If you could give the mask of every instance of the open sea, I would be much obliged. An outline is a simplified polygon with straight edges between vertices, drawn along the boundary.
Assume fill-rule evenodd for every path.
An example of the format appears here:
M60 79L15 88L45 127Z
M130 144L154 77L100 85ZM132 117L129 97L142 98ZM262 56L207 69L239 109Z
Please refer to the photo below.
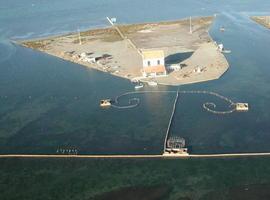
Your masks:
M49 36L108 26L106 17L117 17L118 23L124 24L181 19L189 17L216 15L216 19L211 27L210 34L217 43L223 43L225 48L231 50L231 54L225 54L230 66L229 70L218 80L188 85L180 85L179 90L203 90L214 91L231 99L235 102L248 102L250 107L249 111L244 113L237 112L227 115L214 115L202 109L202 104L207 101L213 101L219 105L219 100L205 95L181 94L178 103L170 134L185 137L190 152L195 154L241 152L270 152L270 55L270 31L249 19L254 15L270 15L270 2L266 0L231 0L223 1L201 0L138 0L134 1L120 0L64 0L47 1L43 0L0 0L0 153L31 153L36 154L55 153L60 149L75 149L81 154L158 154L162 152L164 139L174 100L175 94L157 94L139 95L141 102L137 108L127 110L99 109L99 99L112 98L122 93L134 90L134 86L129 81L48 55L16 45L11 40L22 40ZM169 185L174 183L163 182L160 178L139 182L132 178L123 185L119 183L114 187L110 184L90 195L111 191L117 187L140 185ZM200 160L192 163L181 161L188 170L197 162L204 167L206 175L199 180L198 168L194 167L194 177L187 180L185 187L193 184L195 190L198 183L211 175L207 164ZM239 170L248 178L235 185L237 192L245 184L268 184L269 180L260 181L259 176L250 182L247 173L259 173L252 171ZM134 162L122 161L123 166L141 164L146 171L155 168L155 164L152 160L147 167L147 161ZM97 161L108 173L116 169L119 164L111 161L109 165L104 159L104 165ZM183 193L190 199L198 199L203 192L192 197L192 189ZM216 160L221 165L240 164L230 160ZM129 171L122 172L127 176L135 177L138 175L136 169ZM159 160L157 166L161 169L166 169L166 161ZM10 160L0 161L6 168L16 161ZM177 90L178 87L158 86L162 90ZM227 175L231 176L238 167L227 168ZM183 178L181 172L173 175L166 171L166 176ZM176 170L172 160L168 162L169 168ZM34 168L38 165L34 160L33 165L29 164L24 167ZM225 33L218 30L222 25L226 28ZM266 160L260 164L267 166L270 161ZM252 165L258 162L247 160L248 164ZM83 160L82 166L90 164ZM222 191L226 184L217 189ZM169 199L178 199L171 195ZM210 168L215 170L214 163ZM188 174L192 175L192 169ZM212 199L208 196L204 199ZM52 166L56 165L54 160ZM232 180L237 182L237 178Z

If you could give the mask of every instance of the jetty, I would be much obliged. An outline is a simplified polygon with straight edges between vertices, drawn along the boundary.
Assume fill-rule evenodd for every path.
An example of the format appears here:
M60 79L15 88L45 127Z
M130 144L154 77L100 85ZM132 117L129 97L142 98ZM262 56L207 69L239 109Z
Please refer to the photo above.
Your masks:
M163 150L164 154L166 152L167 144L168 139L169 135L171 129L172 121L173 120L176 108L176 105L179 97L179 93L180 92L176 91L176 95L175 100L173 106L172 112L169 120L168 126L166 132L164 143L164 147Z
M266 157L270 156L270 152L263 152L259 153L234 153L214 154L164 154L158 155L160 154L144 155L68 155L48 154L4 154L0 155L0 158L52 158L79 158L98 159L152 159L156 158L160 159L165 158L175 159L198 158L223 158L244 157L257 157L259 156Z
M243 107L248 111L248 103L235 103L230 99L226 97L215 92L202 90L203 91L197 90L189 90L191 91L183 90L179 90L179 88L176 92L175 90L167 91L158 90L152 91L139 91L127 92L115 97L114 104L111 105L115 108L122 109L126 109L133 108L139 105L140 99L137 97L130 98L127 105L119 105L119 99L125 97L129 95L155 93L174 93L176 94L173 105L172 110L168 124L165 136L163 147L163 152L162 156L169 157L179 157L185 156L185 157L189 155L188 150L185 146L185 139L180 137L174 136L170 133L172 124L177 106L177 103L179 98L179 94L201 94L210 95L222 100L228 104L228 110L223 111L215 110L216 104L212 102L207 102L203 103L203 108L208 112L219 115L224 115L232 113L236 111L243 111ZM190 155L194 157L198 155ZM225 154L220 154L221 157ZM215 156L219 155L219 154L215 154ZM203 155L206 157L209 155ZM131 103L134 102L134 104ZM234 154L237 155L239 154Z
M267 156L270 156L270 152L252 153L233 153L211 154L189 154L185 146L185 142L184 138L177 137L170 134L171 128L178 102L179 98L179 94L202 94L211 95L216 97L222 100L228 104L229 110L225 111L220 111L212 110L216 108L216 106L213 102L209 102L203 103L203 107L206 111L211 113L220 115L229 114L236 111L240 110L235 106L249 108L247 103L235 103L230 99L215 92L209 91L198 91L170 90L166 91L158 90L153 91L141 91L127 92L115 97L114 101L112 101L111 107L118 109L130 109L135 107L139 105L140 101L139 97L133 97L128 100L128 105L121 105L119 99L125 97L129 95L153 93L172 93L176 94L173 105L165 136L163 147L163 154L154 154L146 155L148 154L135 155L131 154L129 155L121 154L113 155L109 154L105 155L75 154L10 154L4 154L0 155L0 158L81 158L104 159L134 159L171 158L175 159L184 158L219 158L242 157Z

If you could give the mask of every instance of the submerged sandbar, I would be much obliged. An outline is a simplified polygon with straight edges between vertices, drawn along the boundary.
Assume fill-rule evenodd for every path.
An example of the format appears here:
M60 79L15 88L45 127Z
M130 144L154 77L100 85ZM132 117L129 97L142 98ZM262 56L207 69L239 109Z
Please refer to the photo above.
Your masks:
M116 25L111 27L86 31L78 33L73 33L65 35L18 42L24 46L35 49L63 59L125 78L132 79L139 79L143 81L149 81L154 79L157 83L168 85L178 85L217 79L225 73L229 66L224 56L218 49L216 44L209 35L208 31L215 17L197 17L199 18L186 19L174 21L151 23L124 25ZM167 76L157 77L142 77L142 72L143 64L141 52L145 50L160 50L164 52L166 72ZM179 66L181 69L173 70L171 66Z

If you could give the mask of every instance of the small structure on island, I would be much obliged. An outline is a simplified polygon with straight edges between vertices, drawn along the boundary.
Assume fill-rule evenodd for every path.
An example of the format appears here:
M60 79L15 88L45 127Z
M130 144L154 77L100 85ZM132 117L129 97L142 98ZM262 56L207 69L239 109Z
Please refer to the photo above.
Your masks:
M239 112L243 111L241 112L247 112L249 109L248 103L236 103L236 111L241 111Z
M168 70L173 71L178 71L182 69L180 68L182 68L180 63L178 64L171 64L166 66Z
M161 50L144 50L142 51L143 67L142 72L144 77L153 77L166 76L167 74L165 66L164 52Z
M220 52L224 51L224 47L222 43L218 45L218 49Z
M172 136L174 137L170 137L167 141L166 144L166 148L164 154L165 155L188 155L187 148L185 147L186 143L185 145L185 139L181 137L176 136Z
M111 105L111 100L109 99L103 99L105 100L101 100L100 103L100 107L110 107Z
M201 66L200 68L199 66L195 68L194 71L196 73L201 73L202 71Z

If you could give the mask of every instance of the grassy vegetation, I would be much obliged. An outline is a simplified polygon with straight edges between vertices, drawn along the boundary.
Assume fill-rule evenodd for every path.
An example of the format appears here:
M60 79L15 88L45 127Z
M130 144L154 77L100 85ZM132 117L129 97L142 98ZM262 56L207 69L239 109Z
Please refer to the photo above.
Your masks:
M82 38L82 42L88 42L96 39L100 39L106 42L113 42L118 41L123 39L119 36L119 35L115 29L110 27L111 28L106 28L94 29L81 32L80 33L80 34ZM174 24L189 25L189 19L183 19L185 20L167 21L160 22L154 23L144 23L138 24L120 25L118 26L121 31L125 34L129 34L142 30L146 29L150 29L155 26L159 24L160 25L167 25ZM57 37L52 37L55 39L46 38L48 39L40 40L36 40L23 42L23 45L30 48L37 49L45 49L47 45L63 37L73 37L79 33L76 33L78 32L74 33ZM198 18L193 18L192 20L193 24L194 24L198 23L202 25L203 24L207 25L208 24L213 20L213 17L202 17ZM73 43L78 45L79 41L76 36L76 38L73 42Z
M72 159L0 159L0 196L1 200L24 199L81 199L120 199L202 199L244 199L269 199L270 177L270 158L230 159L213 159L165 160L108 160ZM265 196L257 194L258 191Z
M123 25L119 26L120 30L125 34L129 34L146 29L150 29L158 25L169 25L176 24L185 25L189 25L189 19L182 19L184 20L166 21L159 22L153 23L147 23L135 24ZM193 24L198 24L202 25L205 24L205 25L209 24L213 21L213 17L201 17L199 18L193 18L192 20Z
M48 39L50 40L38 40L23 42L23 45L30 48L35 49L45 49L47 45L48 45L52 42L54 41L52 40Z

